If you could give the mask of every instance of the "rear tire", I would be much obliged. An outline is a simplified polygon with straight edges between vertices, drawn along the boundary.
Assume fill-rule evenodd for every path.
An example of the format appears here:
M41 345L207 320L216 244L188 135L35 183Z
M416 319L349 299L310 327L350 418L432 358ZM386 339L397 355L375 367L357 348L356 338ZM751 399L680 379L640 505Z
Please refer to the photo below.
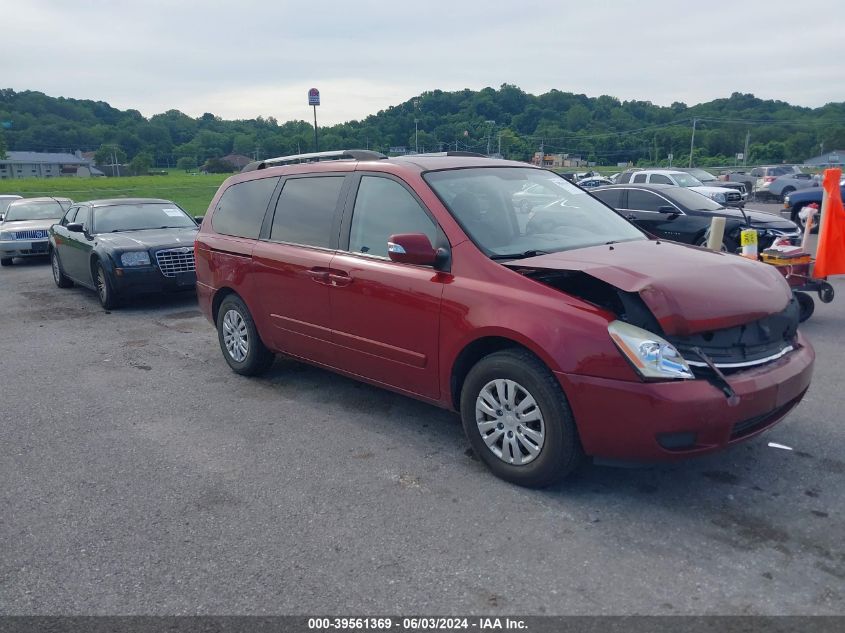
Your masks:
M51 252L51 263L54 281L59 288L68 288L74 284L69 278L64 275L57 251L54 248Z
M3 267L11 266L13 263L13 258L1 258L0 261L0 265L5 266Z
M236 295L230 295L223 300L218 311L217 318L218 339L224 358L234 372L247 376L254 376L264 373L272 366L275 357L272 351L268 349L261 339L249 310L241 298Z
M545 487L562 480L578 466L583 453L571 410L559 383L549 370L537 357L525 350L511 349L493 353L480 360L468 373L461 392L461 416L464 429L474 451L496 476L517 485L536 488Z

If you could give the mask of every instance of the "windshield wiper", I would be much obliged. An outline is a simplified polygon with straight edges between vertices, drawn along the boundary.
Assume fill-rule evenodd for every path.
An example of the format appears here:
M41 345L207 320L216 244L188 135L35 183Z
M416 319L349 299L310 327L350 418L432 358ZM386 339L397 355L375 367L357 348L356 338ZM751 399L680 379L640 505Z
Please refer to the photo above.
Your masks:
M540 255L550 254L550 252L542 250L536 249L531 249L521 253L505 254L499 254L491 255L490 258L494 260L511 259L515 259L532 257Z

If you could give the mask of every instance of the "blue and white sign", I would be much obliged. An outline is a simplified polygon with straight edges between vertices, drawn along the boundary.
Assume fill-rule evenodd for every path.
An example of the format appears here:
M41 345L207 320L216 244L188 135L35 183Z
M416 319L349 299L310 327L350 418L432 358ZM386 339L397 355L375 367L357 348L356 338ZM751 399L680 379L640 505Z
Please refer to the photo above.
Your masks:
M311 88L308 92L308 106L320 106L320 95L319 90L315 88Z

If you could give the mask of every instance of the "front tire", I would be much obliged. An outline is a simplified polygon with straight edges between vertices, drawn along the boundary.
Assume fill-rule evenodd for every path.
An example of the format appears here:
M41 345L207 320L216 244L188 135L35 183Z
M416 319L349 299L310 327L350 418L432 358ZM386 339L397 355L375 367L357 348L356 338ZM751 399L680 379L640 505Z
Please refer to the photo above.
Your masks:
M102 306L106 310L110 310L119 306L119 298L114 288L113 282L101 263L97 262L94 269L94 276L98 297Z
M258 334L254 321L249 310L241 298L235 295L230 295L223 300L217 315L218 340L224 357L232 370L239 374L247 376L254 376L266 372L274 362L274 353L266 347Z
M467 375L461 394L461 414L464 430L475 452L497 477L518 485L537 488L553 484L567 476L577 467L583 453L571 410L560 385L545 365L529 351L513 349L493 353L480 360Z
M51 252L51 263L54 281L57 287L62 288L70 288L74 283L67 277L63 273L57 251L54 248Z

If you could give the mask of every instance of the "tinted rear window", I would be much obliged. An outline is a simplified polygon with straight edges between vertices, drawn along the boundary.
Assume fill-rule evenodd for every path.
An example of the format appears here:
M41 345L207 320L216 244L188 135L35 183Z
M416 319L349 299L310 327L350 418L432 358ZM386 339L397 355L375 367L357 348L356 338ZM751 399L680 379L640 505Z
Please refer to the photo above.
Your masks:
M215 231L221 234L255 239L259 237L261 226L269 203L280 177L272 177L238 183L231 186L224 192L215 208L212 219L212 225Z
M331 245L331 229L340 192L344 179L343 175L288 179L285 183L277 204L270 236L271 240L288 242L313 246L327 247Z

